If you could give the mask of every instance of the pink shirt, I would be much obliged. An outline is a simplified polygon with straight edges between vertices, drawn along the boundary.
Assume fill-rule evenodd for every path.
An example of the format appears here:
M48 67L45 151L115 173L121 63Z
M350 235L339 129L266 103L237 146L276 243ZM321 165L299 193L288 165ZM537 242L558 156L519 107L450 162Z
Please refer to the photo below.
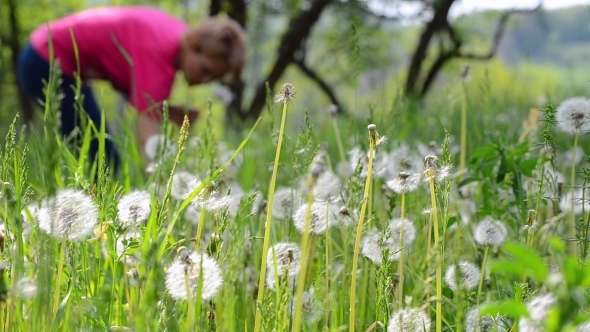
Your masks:
M112 8L97 8L80 12L49 23L55 59L59 59L64 75L72 76L78 71L73 39L78 49L81 79L96 78L103 79L111 82L114 88L126 94L131 104L141 112L145 112L153 102L158 103L169 97L176 72L175 61L182 35L188 28L185 23L159 10L145 7L116 7ZM47 25L42 25L31 34L31 45L44 58L49 60L49 45Z

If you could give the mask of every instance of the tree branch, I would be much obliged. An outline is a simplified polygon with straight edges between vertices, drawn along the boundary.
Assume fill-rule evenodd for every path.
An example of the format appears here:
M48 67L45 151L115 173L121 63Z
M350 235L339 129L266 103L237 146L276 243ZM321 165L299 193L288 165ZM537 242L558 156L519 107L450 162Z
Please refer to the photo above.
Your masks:
M457 55L458 58L478 60L488 60L492 58L496 53L499 47L501 41L505 32L508 21L511 15L516 14L526 14L535 12L542 8L542 0L535 8L527 9L514 9L508 10L503 12L498 22L498 24L492 40L492 45L489 51L485 54L478 54L459 52Z
M314 71L305 64L303 60L297 59L293 61L305 75L311 79L319 85L322 90L329 98L332 104L337 106L338 113L344 114L344 110L342 105L337 98L332 88Z
M239 114L244 118L248 117L255 118L260 114L266 100L266 81L272 89L283 74L289 64L293 62L295 53L301 46L304 39L311 33L311 29L318 20L321 14L326 7L332 0L316 0L311 3L309 9L301 11L289 24L289 29L284 33L277 51L277 58L272 69L264 81L260 82L257 86L253 100L250 107L246 113Z

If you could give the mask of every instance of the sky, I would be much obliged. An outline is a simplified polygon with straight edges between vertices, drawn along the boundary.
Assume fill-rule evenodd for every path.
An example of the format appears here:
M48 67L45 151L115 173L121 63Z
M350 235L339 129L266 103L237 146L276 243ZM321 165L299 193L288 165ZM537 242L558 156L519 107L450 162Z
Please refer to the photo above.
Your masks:
M453 10L457 10L461 12L469 12L475 9L498 9L521 8L532 8L539 4L539 0L459 0L454 6ZM545 9L552 9L572 6L574 5L583 4L587 5L590 4L590 0L544 0L543 3Z

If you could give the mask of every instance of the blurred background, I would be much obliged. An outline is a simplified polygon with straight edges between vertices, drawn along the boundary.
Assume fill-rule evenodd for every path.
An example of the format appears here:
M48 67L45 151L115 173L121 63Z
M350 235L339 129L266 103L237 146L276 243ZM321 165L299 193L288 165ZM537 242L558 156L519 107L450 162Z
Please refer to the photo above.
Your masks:
M445 125L453 121L450 111L458 107L467 87L470 91L470 110L478 110L477 102L484 103L494 122L509 121L517 113L523 119L532 107L539 107L548 102L558 103L564 97L587 94L590 77L590 6L588 1L488 0L312 0L143 0L2 0L0 7L0 126L5 130L18 111L22 122L38 121L41 116L18 90L14 73L17 56L32 30L43 23L86 8L101 6L143 5L161 8L194 25L208 16L221 15L234 18L247 30L249 38L247 65L240 82L233 86L211 85L190 89L178 78L171 99L203 109L210 107L219 125L257 118L265 109L266 81L273 92L285 82L295 83L297 108L326 115L331 105L337 105L338 112L347 116L367 118L380 114L385 118L417 116L428 121ZM128 107L107 83L95 82L94 87L101 105L107 113L121 112Z

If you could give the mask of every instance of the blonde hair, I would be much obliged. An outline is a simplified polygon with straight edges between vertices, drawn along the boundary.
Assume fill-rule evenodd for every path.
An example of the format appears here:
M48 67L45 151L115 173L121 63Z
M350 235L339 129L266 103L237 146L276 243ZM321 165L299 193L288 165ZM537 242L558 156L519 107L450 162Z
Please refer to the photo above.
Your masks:
M213 58L220 58L228 62L230 69L221 79L226 83L231 83L236 81L239 77L245 63L246 34L242 27L234 20L227 18L211 17L194 28L191 32L197 42L195 48L207 56Z

